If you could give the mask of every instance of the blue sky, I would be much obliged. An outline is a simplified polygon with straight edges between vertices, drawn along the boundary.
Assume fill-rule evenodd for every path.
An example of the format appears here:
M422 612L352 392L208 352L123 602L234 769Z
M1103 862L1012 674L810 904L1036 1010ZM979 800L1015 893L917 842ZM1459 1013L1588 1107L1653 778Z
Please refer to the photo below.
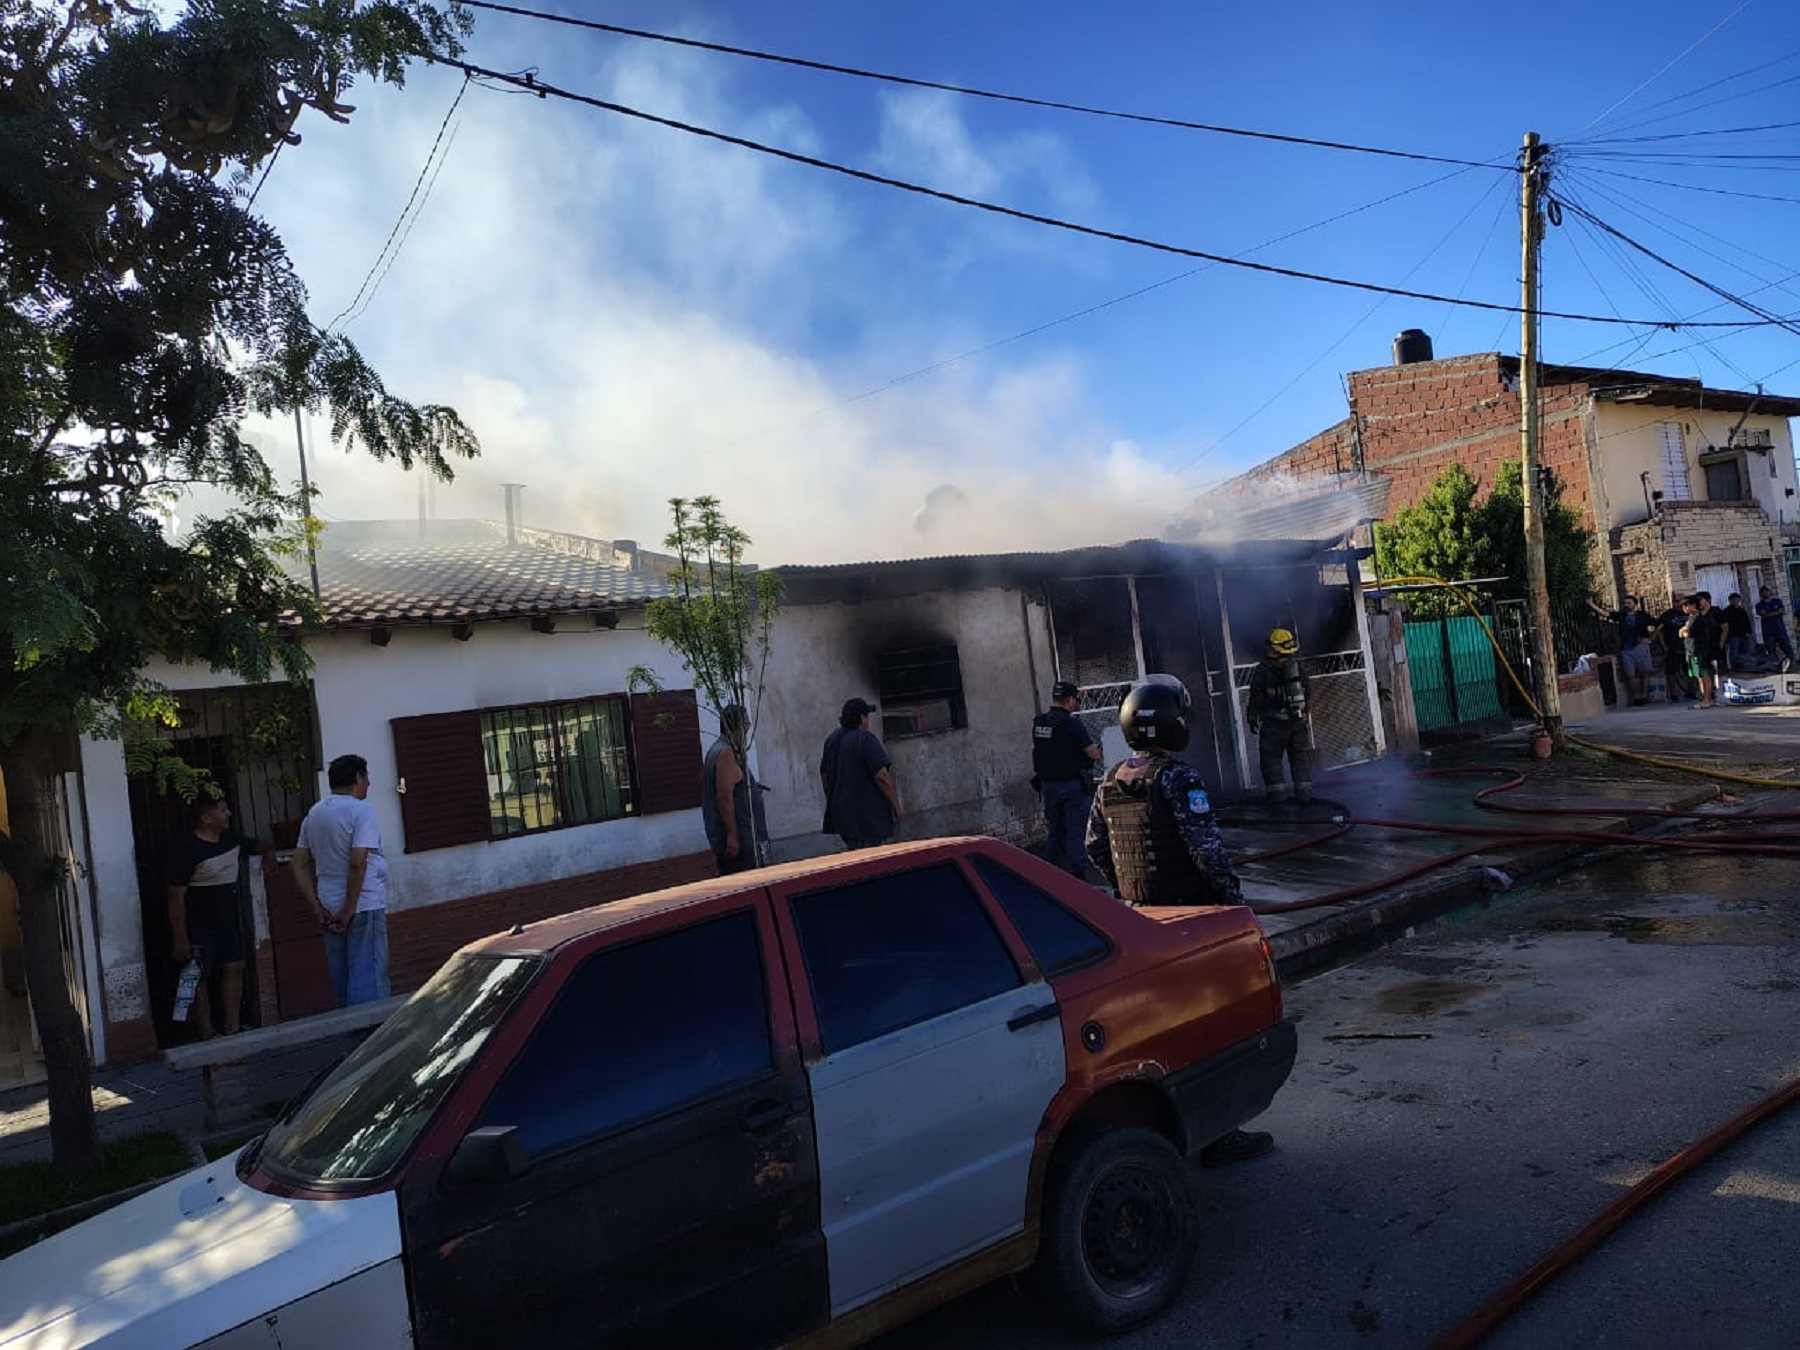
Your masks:
M499 515L501 481L522 481L531 524L653 540L666 528L665 497L712 491L751 532L761 561L810 561L1090 543L1154 533L1194 494L1342 417L1342 372L1386 363L1397 330L1426 328L1440 356L1518 348L1517 317L1254 274L991 216L567 103L471 87L458 105L427 195L350 332L400 393L459 406L485 442L485 456L435 497L439 515ZM1558 147L1552 187L1676 263L1781 315L1800 315L1800 129L1604 144L1599 141L1800 121L1800 10L1784 0L1562 4L1521 25L1509 11L1464 5L976 2L561 0L560 13L982 89L1510 166L1526 129ZM1516 303L1519 259L1516 174L1196 133L914 90L479 12L467 58L620 103L970 197L1219 254L1469 299ZM348 305L402 213L462 76L419 69L402 93L362 88L348 127L309 117L258 201L288 241L323 321ZM1800 336L1774 328L1705 334L1546 321L1544 356L1800 393ZM1633 318L1740 317L1695 286L1569 215L1545 243L1546 308ZM414 513L415 484L319 446L314 455L327 519Z

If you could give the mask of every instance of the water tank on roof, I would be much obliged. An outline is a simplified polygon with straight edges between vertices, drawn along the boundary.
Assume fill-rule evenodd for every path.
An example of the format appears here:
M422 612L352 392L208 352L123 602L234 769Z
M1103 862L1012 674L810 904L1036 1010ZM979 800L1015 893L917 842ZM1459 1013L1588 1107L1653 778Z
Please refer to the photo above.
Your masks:
M1430 361L1434 358L1430 336L1423 330L1410 327L1398 334L1392 342L1393 362L1396 366Z

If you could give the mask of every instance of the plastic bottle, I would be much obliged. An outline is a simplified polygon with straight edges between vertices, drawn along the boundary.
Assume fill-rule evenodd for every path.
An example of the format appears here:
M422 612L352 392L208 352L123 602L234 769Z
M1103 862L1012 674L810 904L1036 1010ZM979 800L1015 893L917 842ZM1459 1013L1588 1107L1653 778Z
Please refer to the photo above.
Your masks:
M178 982L172 1015L175 1022L187 1020L199 986L200 977L199 950L195 947L189 960L182 970Z

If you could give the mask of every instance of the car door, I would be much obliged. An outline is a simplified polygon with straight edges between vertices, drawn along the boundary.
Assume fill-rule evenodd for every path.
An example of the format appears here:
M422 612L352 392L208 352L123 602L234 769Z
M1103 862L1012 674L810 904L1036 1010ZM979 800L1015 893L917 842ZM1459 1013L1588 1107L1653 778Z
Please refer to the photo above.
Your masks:
M1035 1134L1065 1075L1062 1029L1053 994L1039 975L1026 980L1011 949L958 864L947 861L814 889L777 890L779 922L805 980L798 993L814 1111L832 1312L835 1316L1022 1230Z
M420 1346L632 1346L702 1344L721 1327L732 1327L734 1345L776 1345L826 1321L826 1288L813 1133L788 996L765 905L732 909L641 940L601 948L578 960L525 1037L503 1036L490 1048L505 1064L469 1084L479 1094L461 1151L501 1136L524 1152L477 1180L453 1158L432 1176L405 1184L401 1203Z

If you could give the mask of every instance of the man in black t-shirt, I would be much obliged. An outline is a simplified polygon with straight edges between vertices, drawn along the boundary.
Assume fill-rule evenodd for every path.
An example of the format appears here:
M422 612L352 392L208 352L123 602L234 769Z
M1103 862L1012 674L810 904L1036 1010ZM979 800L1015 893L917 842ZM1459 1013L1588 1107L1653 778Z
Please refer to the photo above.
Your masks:
M239 1031L245 954L240 914L239 867L246 853L260 852L266 879L274 869L274 848L245 837L231 827L231 808L219 797L203 794L194 804L194 829L178 839L168 858L166 881L172 939L171 955L179 968L192 959L198 959L203 977L188 1016L200 1040L213 1036L210 991L216 983L221 1003L222 1029L227 1035Z
M1071 681L1057 681L1053 686L1049 709L1035 717L1032 730L1034 785L1040 791L1046 827L1046 852L1050 861L1079 877L1087 876L1085 834L1088 811L1088 773L1102 756L1087 727L1074 714L1079 705L1079 688Z

